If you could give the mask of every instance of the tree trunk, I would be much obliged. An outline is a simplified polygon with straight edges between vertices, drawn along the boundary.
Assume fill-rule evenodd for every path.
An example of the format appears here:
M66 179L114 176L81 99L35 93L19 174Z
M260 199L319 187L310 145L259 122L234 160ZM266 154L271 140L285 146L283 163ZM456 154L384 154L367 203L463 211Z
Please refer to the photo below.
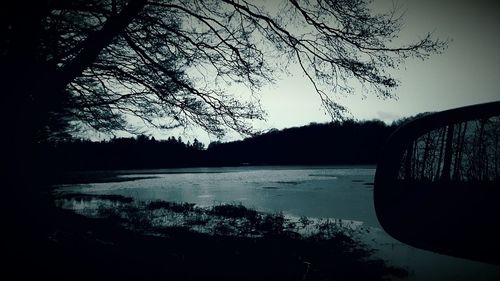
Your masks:
M453 150L452 148L453 144L454 126L453 124L448 126L446 138L445 150L443 168L441 178L442 181L450 181L451 167L452 158Z
M458 133L457 146L457 150L455 163L454 174L454 180L461 180L463 167L462 162L463 156L463 152L465 148L465 137L467 130L467 122L464 122L463 128L459 134Z
M440 129L442 130L440 138L438 144L439 142L440 147L439 150L439 154L437 164L437 168L436 173L434 179L435 181L439 180L439 178L441 174L441 162L443 161L443 157L445 145L445 141L446 129L442 129L444 128Z

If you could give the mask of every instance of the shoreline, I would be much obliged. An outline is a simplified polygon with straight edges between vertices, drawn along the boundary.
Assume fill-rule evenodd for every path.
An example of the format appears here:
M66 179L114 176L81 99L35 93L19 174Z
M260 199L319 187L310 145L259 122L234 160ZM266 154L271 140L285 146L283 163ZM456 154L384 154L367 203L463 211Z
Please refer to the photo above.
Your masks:
M405 270L387 265L381 260L372 257L372 251L360 242L350 237L348 232L333 222L318 224L321 234L303 237L285 228L301 222L287 221L282 215L261 213L238 205L220 205L210 209L199 209L188 203L183 204L160 201L152 202L140 208L129 206L123 198L100 198L123 204L121 208L111 204L109 208L101 208L97 211L107 216L98 218L86 217L61 209L67 217L63 219L65 229L54 231L50 238L58 243L76 239L74 246L86 256L103 255L99 260L105 256L107 260L119 260L119 265L112 262L109 268L102 268L97 264L98 271L115 271L117 266L123 266L123 261L140 255L139 262L149 267L159 263L166 264L170 273L159 276L157 270L164 271L166 269L152 269L151 278L140 276L140 279L151 280L158 278L170 278L174 280L315 280L385 280L389 276L403 277L407 275ZM209 219L215 219L211 230L204 233L191 230L184 224L151 227L142 211L163 212L168 208L174 216L187 215L186 223L193 224L193 215L207 214ZM253 233L252 225L263 231L262 235L242 235L241 230L248 234ZM118 275L125 280L143 268L132 269L124 276ZM91 248L83 250L79 247L83 243L91 243ZM79 217L77 224L72 223L74 215ZM82 200L92 200L91 196L85 195ZM193 269L199 270L203 268L202 272L192 273ZM115 250L119 251L123 256L116 256ZM204 224L203 219L199 219L197 223ZM178 264L173 269L170 264ZM123 209L128 215L123 216ZM187 274L189 278L183 278Z

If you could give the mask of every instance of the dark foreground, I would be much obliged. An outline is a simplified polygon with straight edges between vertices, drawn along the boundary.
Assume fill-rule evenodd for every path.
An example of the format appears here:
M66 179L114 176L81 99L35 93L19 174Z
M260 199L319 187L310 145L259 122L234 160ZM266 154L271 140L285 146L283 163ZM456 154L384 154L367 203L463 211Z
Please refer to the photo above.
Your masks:
M259 237L227 235L223 232L203 234L184 227L163 227L149 230L141 226L141 231L123 225L131 224L115 216L91 218L51 206L44 205L24 214L22 220L17 215L17 220L5 239L7 250L3 252L7 262L2 275L11 276L9 280L31 280L35 278L41 280L386 280L407 275L404 270L387 266L383 261L372 258L370 250L347 236L339 233L327 239L321 236L302 237L275 227L278 216L264 216L240 206L214 209L206 213L233 219L238 216L251 216L259 227L270 227ZM171 208L175 212L186 212L178 206L191 208L193 206L154 202L148 205L150 209ZM135 223L144 221L136 218Z

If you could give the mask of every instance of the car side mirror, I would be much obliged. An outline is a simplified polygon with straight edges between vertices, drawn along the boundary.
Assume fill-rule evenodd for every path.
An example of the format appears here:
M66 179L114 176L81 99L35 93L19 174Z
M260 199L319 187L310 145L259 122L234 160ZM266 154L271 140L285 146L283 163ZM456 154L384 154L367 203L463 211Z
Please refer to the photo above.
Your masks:
M384 153L377 166L374 187L374 201L377 217L384 230L396 239L409 245L439 253L481 261L500 264L500 101L450 110L432 114L411 121L398 128L387 142Z

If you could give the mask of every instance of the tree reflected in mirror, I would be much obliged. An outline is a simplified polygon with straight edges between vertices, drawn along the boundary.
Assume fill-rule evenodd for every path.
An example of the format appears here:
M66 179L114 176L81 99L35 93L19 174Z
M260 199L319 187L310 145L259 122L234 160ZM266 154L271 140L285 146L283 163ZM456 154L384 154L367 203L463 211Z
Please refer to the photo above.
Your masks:
M455 182L498 182L500 178L500 116L496 116L486 119L474 120L453 124L428 132L409 144L401 160L398 179L408 181L444 182L448 181Z
M440 253L500 264L498 239L500 232L500 101L486 104L470 106L427 115L404 124L388 140L385 150L377 166L374 188L375 208L379 222L390 235L403 242L420 248Z

